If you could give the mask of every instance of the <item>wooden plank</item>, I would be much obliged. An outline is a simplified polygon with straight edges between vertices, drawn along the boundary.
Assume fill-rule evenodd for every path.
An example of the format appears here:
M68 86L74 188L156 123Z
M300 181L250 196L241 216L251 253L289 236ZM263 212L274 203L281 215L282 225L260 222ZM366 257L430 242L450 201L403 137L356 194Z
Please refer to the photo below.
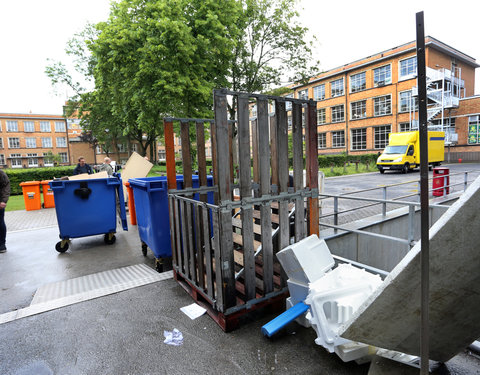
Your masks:
M232 218L232 225L237 228L242 229L242 220L237 218ZM253 224L253 232L258 235L261 235L261 226L257 224ZM253 222L253 217L252 220Z
M279 207L279 206L278 202L274 201L275 202L271 202L271 208L274 209L278 209ZM288 202L288 210L291 211L295 205L293 202Z
M227 122L228 124L228 146L230 151L229 155L230 175L230 180L231 184L234 184L235 179L234 160L234 154L236 147L234 150L233 143L234 143L233 138L234 123L232 122ZM233 201L233 192L232 190L231 198Z
M279 181L278 180L278 159L277 128L277 119L276 115L272 116L269 116L270 132L270 137L271 159L271 184L278 186Z
M251 164L249 114L249 103L247 95L240 94L238 97L238 139L239 161L240 183L240 195L241 199L248 200L252 198L251 179ZM253 214L253 205L242 207L241 217L242 225L242 240L244 251L244 273L246 296L247 300L255 299L255 270L254 249Z
M173 200L175 216L175 227L176 229L175 234L177 246L177 257L176 257L178 268L180 272L185 273L186 272L184 268L182 249L181 234L180 218L179 207L180 203L178 201L174 200Z
M175 225L174 198L172 197L168 197L169 216L170 232L171 247L172 253L172 261L173 265L178 265L177 258L177 249L176 238L175 233L176 233L175 229Z
M204 122L196 122L196 136L197 154L198 166L199 186L207 186L207 177L206 158L205 145L205 141ZM206 202L207 196L206 194L200 194L200 201Z
M258 184L259 182L259 171L258 150L258 142L257 123L257 119L255 119L251 121L252 140L252 147L253 169L253 181Z
M275 107L277 123L277 134L276 141L277 149L283 151L277 153L277 158L278 190L279 194L286 193L288 192L289 169L288 162L288 129L287 118L285 108L285 101L281 99L277 99L275 103ZM289 231L288 202L283 200L279 202L279 214L278 251L289 245Z
M185 121L181 121L181 136L182 156L182 160L183 170L184 188L192 188L192 162L190 148L191 148L190 144L189 129L189 123Z
M212 262L213 267L215 271L215 298L219 311L224 311L224 293L222 277L222 273L221 266L215 266L217 265L221 265L220 235L220 226L219 213L215 211L212 211L212 219L214 235L212 241L212 245L214 252L214 262Z
M220 206L222 206L230 200L232 192L230 176L230 155L231 151L229 148L229 129L227 117L227 101L226 94L220 90L214 90L215 125L217 154L218 188ZM235 286L235 275L233 257L232 222L231 211L225 207L220 208L219 220L220 236L221 267L217 265L217 273L221 269L222 275L222 283L224 290L224 310L236 305Z
M292 103L292 132L293 154L293 160L294 190L297 192L303 189L303 151L302 128L302 109L300 103ZM304 205L304 201L302 197L300 197L295 200L295 241L297 242L304 238L305 238L305 226Z
M176 177L175 154L174 138L173 125L173 121L164 121L164 135L165 141L166 159L167 179L167 183L168 189L176 189Z
M260 185L259 196L269 195L271 190L270 175L270 161L268 109L268 103L267 98L260 95L257 99L258 129L257 127L258 137L258 149L260 177ZM270 293L273 289L273 254L272 231L272 216L270 203L268 202L260 206L260 222L262 235L261 238L263 259L264 289L264 293Z
M219 182L218 179L217 154L217 144L215 126L214 122L213 121L210 125L211 142L212 148L212 163L213 173L214 185L217 186ZM214 192L214 204L217 205L219 204L218 192Z
M205 240L209 241L209 237L202 234L206 227L203 224L203 210L198 206L196 207L197 215L196 213L197 227L196 235L197 245L197 258L199 286L203 289L205 288L205 284L204 247L206 249ZM197 154L198 166L199 186L207 186L206 154L205 149L205 145L204 122L196 121L196 136ZM200 200L207 203L207 194L200 194ZM208 225L206 229L208 230Z
M185 201L180 200L180 214L181 222L182 248L183 252L184 270L185 276L190 279L190 263L189 259L188 232L190 225L188 224L186 210L186 205Z
M247 252L250 252L249 257L251 254L251 258L254 260L254 251L256 251L261 244L261 242L260 241L252 240L252 245L251 249L246 249L243 245L243 239L242 235L234 232L232 233L233 243L243 247L244 253L245 254L247 254ZM254 261L252 262L252 266L253 268Z
M318 189L318 159L317 142L318 144L317 132L316 101L310 100L307 105L306 128L308 148L308 153L306 157L307 161L308 178L307 183L311 189ZM318 198L308 198L309 221L308 226L310 236L313 234L319 235L319 211Z
M269 203L265 203L268 204L269 211L267 212L271 213L268 215L270 216L269 221L272 223L279 224L279 218L278 214L272 214L271 211L271 206ZM264 214L262 214L262 211L255 210L254 212L253 210L253 218L256 219L261 220L261 219ZM270 228L269 230L271 231L271 225L268 227Z
M196 262L198 274L198 285L200 289L205 290L205 267L203 240L202 231L203 227L202 222L202 216L200 206L192 204L193 215L195 224L195 234L196 256Z
M204 251L205 257L206 279L207 289L207 293L209 297L214 298L213 283L213 274L212 270L213 266L212 251L210 245L210 229L209 231L210 224L208 212L208 208L204 207L201 207L202 218L203 232L202 230L203 238Z

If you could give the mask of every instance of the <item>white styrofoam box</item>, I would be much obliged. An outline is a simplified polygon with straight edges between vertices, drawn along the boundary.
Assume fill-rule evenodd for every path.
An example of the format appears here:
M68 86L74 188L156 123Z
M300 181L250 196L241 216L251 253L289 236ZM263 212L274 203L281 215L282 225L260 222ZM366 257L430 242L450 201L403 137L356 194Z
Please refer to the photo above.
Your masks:
M312 235L296 243L285 248L277 253L277 257L289 279L296 282L306 284L314 282L334 266L335 262L324 240L320 240L316 235Z
M368 345L356 342L351 341L345 344L336 346L334 350L337 355L345 362L349 362L355 360L357 364L361 364L365 363L370 362L372 358L377 352L377 348L373 346Z
M369 273L364 270L348 264L341 264L335 269L327 273L322 277L309 285L310 291L305 301L306 304L310 305L310 322L317 333L316 343L325 347L329 352L333 352L336 346L346 344L350 340L343 339L338 335L338 331L341 325L349 320L358 307L367 299L382 282L380 276Z
M309 321L310 313L307 311L304 315L300 316L294 320L298 323L298 324L306 328L310 328L311 326L310 322ZM301 302L295 300L291 297L290 297L286 299L286 309L288 309L292 307L299 302Z
M309 286L308 284L300 283L290 279L287 280L287 284L289 291L290 295L295 301L299 302L304 301L307 296L309 292Z

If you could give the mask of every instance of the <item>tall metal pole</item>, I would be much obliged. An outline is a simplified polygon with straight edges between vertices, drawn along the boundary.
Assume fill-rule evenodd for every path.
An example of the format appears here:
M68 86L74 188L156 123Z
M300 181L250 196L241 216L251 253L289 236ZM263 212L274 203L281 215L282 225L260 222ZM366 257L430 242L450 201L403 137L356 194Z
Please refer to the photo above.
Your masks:
M429 207L428 184L428 137L427 114L426 72L425 59L424 17L423 11L416 13L416 41L419 106L419 126L420 148L420 177L421 229L421 369L420 374L425 375L429 374Z

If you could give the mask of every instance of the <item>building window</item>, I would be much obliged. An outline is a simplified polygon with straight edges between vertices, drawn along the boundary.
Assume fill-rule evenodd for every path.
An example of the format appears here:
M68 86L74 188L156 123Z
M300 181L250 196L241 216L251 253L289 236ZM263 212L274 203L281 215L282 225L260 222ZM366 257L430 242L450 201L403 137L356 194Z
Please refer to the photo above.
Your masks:
M339 105L331 108L331 122L334 123L339 122L343 122L344 120L344 105Z
M415 111L419 110L418 109L418 97L412 97L412 93L411 90L407 90L409 91L400 92L399 95L399 112L410 112L411 108Z
M351 103L351 119L353 120L357 119L366 118L366 100L365 100L360 101Z
M476 144L480 143L480 136L479 132L480 122L480 118L479 114L474 116L470 116L469 118L468 129L468 144Z
M318 149L322 149L326 148L326 133L319 133L318 136Z
M412 78L417 75L417 61L416 56L403 60L400 61L400 79Z
M319 108L321 109L317 109L317 125L325 124L326 122L326 109L324 108Z
M389 135L391 131L391 126L389 125L385 125L385 126L374 127L374 148L377 149L384 149L388 144Z
M102 152L101 147L97 145L95 150L96 154L101 154Z
M391 65L387 65L374 69L374 87L377 87L386 85L391 83Z
M31 167L38 167L38 155L35 153L31 153L33 154L27 154L28 162L28 166Z
M131 146L131 151L134 152L138 152L138 144L136 143L132 143Z
M18 122L16 121L6 121L7 127L7 132L18 132Z
M52 156L54 155L50 154L50 156L46 153L43 154L44 159L43 162L45 167L53 166L54 164L53 158Z
M366 129L364 128L362 129L352 129L351 134L352 135L351 146L352 150L365 150L366 148Z
M324 100L325 98L325 84L320 84L322 85L315 86L313 89L313 94L314 100Z
M332 147L344 147L345 145L345 135L344 131L335 131L333 132L332 133Z
M56 137L56 146L59 147L67 147L66 137Z
M36 138L31 137L27 137L26 139L25 137L26 144L26 148L36 148Z
M127 148L125 144L117 144L117 148L118 152L127 152Z
M406 132L411 131L411 128L410 123L400 123L399 126L399 132Z
M291 110L292 108L292 102L287 100L285 102L285 107L287 111ZM293 98L293 94L289 94L284 97L286 98Z
M251 117L257 117L257 106L255 105L254 104L251 108Z
M342 96L344 93L344 89L343 78L336 80L331 82L331 97L333 97Z
M67 163L69 162L68 158L68 154L66 152L62 152L57 155L59 155L61 159L61 163Z
M66 132L66 129L65 122L57 121L55 123L55 132Z
M166 151L164 150L159 150L159 159L162 160L166 160Z
M34 126L34 122L32 121L24 121L24 131L27 132L33 132L35 131Z
M40 131L43 132L51 132L51 126L49 121L41 121L40 124Z
M300 99L304 99L304 100L308 99L308 89L306 89L298 91L298 98Z
M3 138L0 138L0 149L3 149L4 147L3 142Z
M4 154L0 154L0 165L6 165L5 160L5 156Z
M43 137L41 138L42 142L42 148L51 148L52 146L52 141L51 137Z
M374 116L379 116L391 114L391 95L387 95L375 98L374 99Z
M19 138L15 137L16 138L8 138L9 148L11 149L20 148L20 143Z
M366 74L367 73L363 72L350 76L350 92L352 93L364 90L366 89Z
M22 167L22 163L21 154L10 154L11 160L11 167L14 168L20 168Z

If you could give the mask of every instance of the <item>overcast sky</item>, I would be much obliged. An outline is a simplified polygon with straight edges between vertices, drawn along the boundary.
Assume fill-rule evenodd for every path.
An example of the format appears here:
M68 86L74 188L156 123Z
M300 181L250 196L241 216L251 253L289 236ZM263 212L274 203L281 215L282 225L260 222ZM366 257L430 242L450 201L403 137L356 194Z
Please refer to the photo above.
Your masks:
M319 71L330 69L399 45L415 40L415 12L425 11L425 35L430 35L480 61L479 23L480 1L422 1L418 0L388 1L342 1L300 0L300 11L301 21L317 39L315 55L320 62ZM16 113L61 114L66 95L65 89L56 93L44 72L48 58L68 62L64 50L67 42L73 34L82 30L87 22L95 23L108 18L110 0L0 0L0 45L2 49L0 56L0 113ZM476 93L480 95L480 77L477 71L476 82Z

